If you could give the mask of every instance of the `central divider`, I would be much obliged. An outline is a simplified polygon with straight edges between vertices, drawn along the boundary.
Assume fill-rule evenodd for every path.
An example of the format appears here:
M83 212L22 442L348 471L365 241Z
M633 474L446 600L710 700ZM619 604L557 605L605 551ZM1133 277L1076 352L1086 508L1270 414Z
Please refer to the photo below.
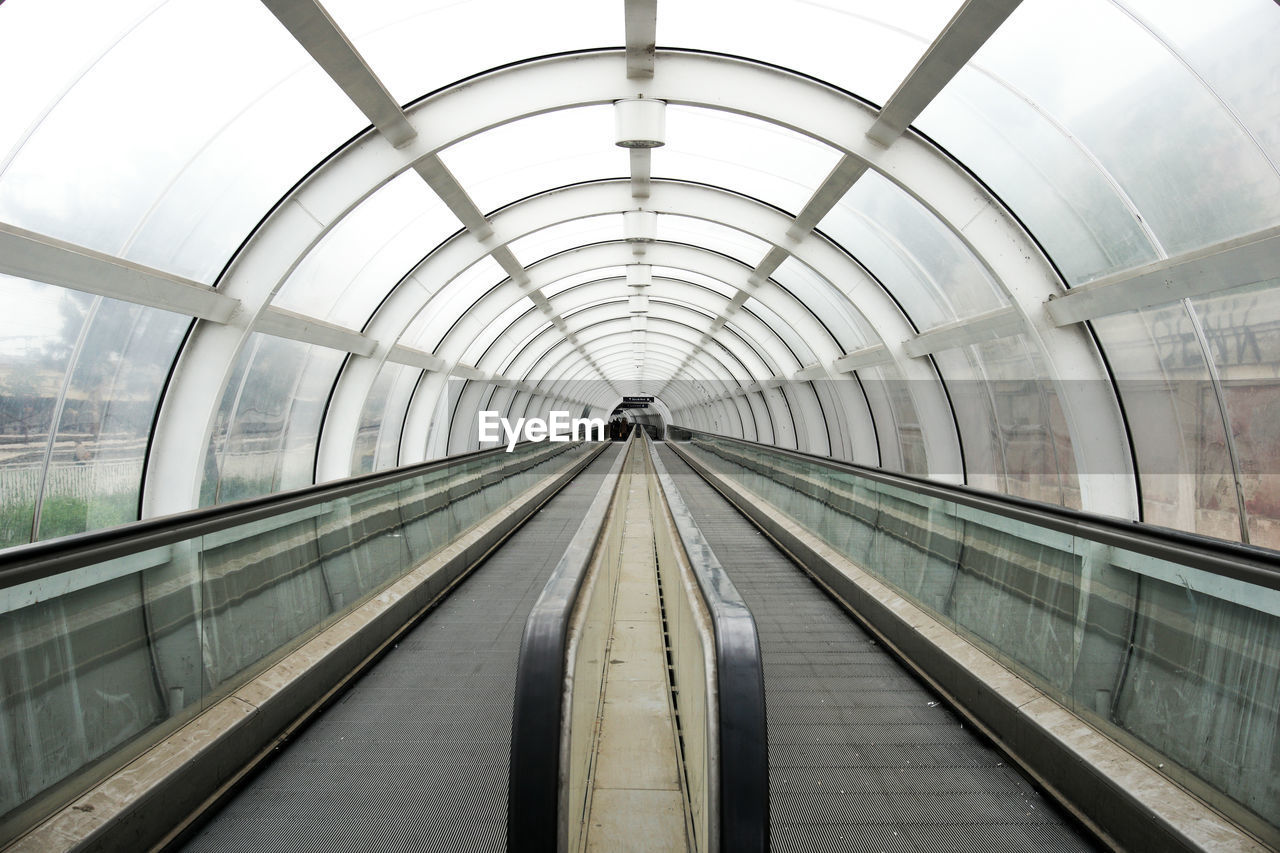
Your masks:
M570 619L597 548L607 555L620 553L622 524L606 526L624 466L634 442L632 438L610 468L582 522L526 620L517 669L511 744L507 818L507 850L544 851L568 849L569 765L563 742L571 727L564 726L564 718L574 719L572 709L566 716L561 700L573 672L568 657ZM593 723L600 690L598 679L591 694Z
M591 815L593 793L608 788L609 818L645 822L642 804L627 814L628 797L667 802L675 786L656 783L630 752L610 747L599 735L612 724L602 715L608 678L626 677L614 665L644 672L666 672L676 718L677 778L684 790L689 848L700 851L763 851L769 848L769 798L763 674L755 621L710 550L648 440L637 432L615 463L526 623L517 675L508 806L508 850L577 852L597 845L587 830L608 834ZM610 649L626 608L617 591L624 573L642 598L648 586L634 562L648 560L661 581L665 643L629 643L625 660ZM621 721L643 716L656 749L663 734L651 691L638 698L624 690L608 694ZM647 832L628 841L670 850L670 833ZM632 657L648 646L660 669ZM633 477L646 477L645 492L635 493ZM653 535L653 551L637 538ZM636 517L647 502L648 519Z

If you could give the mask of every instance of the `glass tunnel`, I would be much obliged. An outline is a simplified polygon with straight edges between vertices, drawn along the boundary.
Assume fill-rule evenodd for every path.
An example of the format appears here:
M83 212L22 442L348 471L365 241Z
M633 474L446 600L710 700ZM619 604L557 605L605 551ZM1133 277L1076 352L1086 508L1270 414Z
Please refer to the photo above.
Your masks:
M482 411L507 419L628 417L655 437L692 436L715 468L741 477L799 477L778 449L1178 534L1272 552L1280 548L1280 50L1280 6L1270 0L866 0L624 0L464 0L0 0L0 310L0 548L9 549L397 470L502 444L481 438ZM1213 622L1265 701L1231 707L1271 722L1246 748L1274 761L1237 779L1217 745L1209 784L1274 826L1280 814L1250 773L1280 772L1276 664L1256 649L1280 653L1280 598L1273 588L1179 616ZM1163 712L1132 712L1130 731L1158 742ZM1 595L4 643L17 642L19 604ZM245 666L229 648L203 654L212 669ZM1050 658L1057 648L1034 632L989 643L1035 643ZM32 793L0 788L0 814ZM1110 574L1115 600L1139 595ZM1088 576L1069 595L1088 597Z

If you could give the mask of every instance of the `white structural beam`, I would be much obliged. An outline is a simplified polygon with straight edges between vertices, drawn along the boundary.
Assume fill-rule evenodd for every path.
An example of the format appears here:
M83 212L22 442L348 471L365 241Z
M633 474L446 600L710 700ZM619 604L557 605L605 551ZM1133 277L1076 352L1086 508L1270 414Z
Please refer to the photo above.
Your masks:
M485 371L470 365L458 363L451 366L449 373L451 376L471 380L483 381L491 378L491 375Z
M387 357L388 361L433 372L446 372L449 364L443 359L433 354L414 348L398 344L392 347Z
M269 307L258 316L253 326L254 331L301 342L344 351L367 357L372 356L376 349L376 342L360 333L345 327L276 307Z
M635 80L644 80L653 78L656 43L656 0L625 0L625 25L627 78Z
M1280 272L1280 225L1098 279L1049 299L1045 308L1055 326L1064 326L1109 315L1206 295L1276 277Z
M240 307L239 301L203 284L94 250L0 222L0 273L68 288L92 294L166 310L218 323L227 323Z
M817 363L806 366L800 370L792 374L790 379L796 381L808 381L826 379L831 377L826 367L822 363Z
M892 353L882 344L875 344L854 350L835 360L832 365L833 371L837 373L847 373L866 368L893 363Z
M887 147L898 138L1019 5L1020 0L968 0L956 13L883 107L875 123L867 134L870 139Z
M490 225L477 206L444 163L437 155L433 154L416 161L413 167L429 186L476 239L483 241L489 238L493 232Z
M525 287L529 281L529 277L524 267L518 260L510 249L505 245L494 249L491 253L492 257L514 282ZM545 302L545 298L540 292L536 292L535 304L539 304L538 300ZM531 298L535 298L535 294L530 294Z
M630 149L631 192L633 197L639 199L644 199L650 197L651 171L651 149Z
M261 0L264 4L390 143L397 149L414 139L416 132L399 105L353 45L317 0Z
M793 224L788 230L788 237L794 241L798 241L811 232L868 169L868 161L845 154L816 190L810 199L796 216Z
M909 356L916 358L953 348L1015 335L1026 330L1025 321L1014 306L1005 306L985 313L934 328L903 342L903 349Z

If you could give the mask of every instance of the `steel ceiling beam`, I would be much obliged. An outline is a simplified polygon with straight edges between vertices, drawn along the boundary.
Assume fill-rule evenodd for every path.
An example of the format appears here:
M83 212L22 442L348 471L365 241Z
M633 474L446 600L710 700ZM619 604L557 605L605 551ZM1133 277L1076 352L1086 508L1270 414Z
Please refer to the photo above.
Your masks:
M1021 0L966 0L884 105L867 136L886 148L896 140L988 40L1020 4Z
M626 0L624 9L625 25L627 78L633 80L650 80L654 74L656 39L656 0Z
M1185 298L1195 298L1274 278L1280 273L1280 226L1276 226L1104 277L1071 289L1065 294L1050 298L1044 307L1055 326L1065 326L1105 316L1173 302Z
M317 0L262 0L264 6L272 13L388 141L397 149L414 140L417 133L400 106L355 47Z
M201 283L140 264L11 225L0 223L0 273L185 315L220 324L226 324L241 308L240 301Z

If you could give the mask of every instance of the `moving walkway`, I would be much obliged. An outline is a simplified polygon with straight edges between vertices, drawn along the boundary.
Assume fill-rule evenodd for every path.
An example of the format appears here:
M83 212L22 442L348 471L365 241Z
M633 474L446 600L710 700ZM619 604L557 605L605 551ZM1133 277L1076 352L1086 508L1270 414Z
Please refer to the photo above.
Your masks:
M671 834L632 832L653 849L726 850L925 849L1263 849L1275 817L1208 770L1178 763L1177 745L1142 737L1142 690L1163 664L1184 692L1211 679L1207 669L1170 671L1171 646L1149 647L1160 631L1184 643L1195 633L1166 598L1144 599L1176 559L1184 597L1218 620L1215 653L1237 660L1214 675L1220 700L1228 677L1252 664L1253 682L1238 680L1228 700L1254 714L1236 734L1247 742L1274 712L1272 659L1223 635L1245 625L1264 651L1276 638L1266 614L1279 578L1267 552L1150 534L1090 518L675 428L673 442L521 444L266 499L10 551L0 573L6 620L6 842L14 849L346 849L601 850L646 817L642 800L679 804ZM628 729L665 733L666 750L648 766L618 738ZM647 646L630 636L646 619L657 638ZM71 707L82 729L58 743ZM1064 665L1078 684L1061 688Z

